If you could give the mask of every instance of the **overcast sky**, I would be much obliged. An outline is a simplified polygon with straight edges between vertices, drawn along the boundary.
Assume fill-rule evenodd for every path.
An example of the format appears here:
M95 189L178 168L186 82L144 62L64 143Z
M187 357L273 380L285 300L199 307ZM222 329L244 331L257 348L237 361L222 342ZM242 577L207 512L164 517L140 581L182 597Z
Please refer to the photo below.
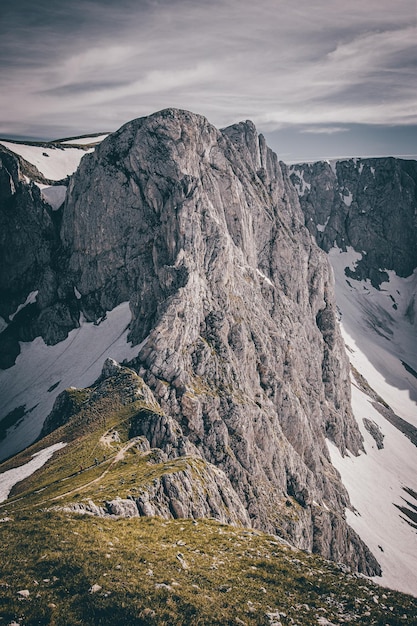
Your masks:
M251 118L283 160L317 157L417 153L417 0L143 0L14 0L2 6L0 20L0 136L28 137L48 139L116 129L129 120L173 105L202 114L218 127Z

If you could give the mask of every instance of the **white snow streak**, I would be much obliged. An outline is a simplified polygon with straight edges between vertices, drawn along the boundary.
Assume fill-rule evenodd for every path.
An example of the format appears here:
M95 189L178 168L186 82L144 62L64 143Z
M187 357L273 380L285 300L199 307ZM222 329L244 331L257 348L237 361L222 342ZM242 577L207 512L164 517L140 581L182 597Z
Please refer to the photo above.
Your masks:
M4 472L0 474L0 503L6 500L11 490L15 485L28 477L43 466L52 456L56 451L68 445L64 442L60 442L42 450L32 455L32 460L23 465Z
M40 432L43 422L52 409L56 396L69 386L84 387L92 384L100 374L105 358L111 357L118 361L132 358L138 354L139 346L133 347L127 342L128 326L131 320L129 305L126 301L107 314L106 319L96 326L92 323L82 322L81 327L70 332L67 339L55 346L47 346L39 336L33 342L21 343L21 352L13 367L0 372L0 395L1 417L5 416L15 408L25 405L26 410L31 410L25 419L14 429L10 429L5 440L0 442L0 459L5 458L19 451L34 441Z
M26 307L28 304L32 304L36 302L37 296L39 292L38 293L38 290L30 293L27 297L24 303L20 304L14 313L9 316L10 321L12 321L19 311Z
M274 286L271 280L264 274L258 269L256 269L257 274L265 281L271 286L273 287Z

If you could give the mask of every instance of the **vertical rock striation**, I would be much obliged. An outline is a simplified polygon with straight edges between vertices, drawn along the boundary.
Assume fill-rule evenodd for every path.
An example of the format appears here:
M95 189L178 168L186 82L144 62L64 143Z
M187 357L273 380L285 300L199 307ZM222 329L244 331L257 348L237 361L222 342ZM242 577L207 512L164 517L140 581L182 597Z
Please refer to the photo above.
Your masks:
M362 440L351 413L348 364L337 326L332 281L327 261L306 228L296 192L277 159L250 121L219 131L200 116L170 108L146 118L134 120L103 141L94 154L86 156L70 182L60 234L68 265L61 279L81 296L77 302L87 319L96 320L122 301L130 300L132 312L130 339L138 345L138 355L132 364L150 387L166 413L177 419L184 434L204 458L226 472L255 526L283 535L297 545L349 563L363 572L378 573L378 564L344 520L343 509L349 504L347 495L330 460L324 437L332 439L342 452L359 453Z

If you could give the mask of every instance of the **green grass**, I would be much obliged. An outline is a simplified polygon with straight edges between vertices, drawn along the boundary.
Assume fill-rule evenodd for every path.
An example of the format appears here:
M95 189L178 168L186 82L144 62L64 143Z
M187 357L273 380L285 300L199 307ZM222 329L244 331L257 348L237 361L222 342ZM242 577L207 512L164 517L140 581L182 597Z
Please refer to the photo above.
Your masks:
M122 459L116 460L117 452L128 443L132 420L143 410L160 411L159 407L146 405L140 398L125 404L124 386L137 381L132 373L105 382L111 394L97 393L93 402L93 390L78 395L77 413L63 426L1 468L24 463L34 452L59 441L67 441L67 446L56 453L46 465L16 487L10 499L0 505L0 579L0 626L16 622L23 626L42 625L60 626L125 625L263 625L280 624L317 625L320 617L334 624L414 624L417 613L417 599L376 586L362 577L344 573L336 564L292 548L276 538L257 531L223 525L213 520L164 520L160 518L103 518L66 511L59 507L92 500L98 505L117 496L127 498L165 473L190 469L195 476L201 472L204 461L186 456L160 463L154 451L144 451L135 446L128 449ZM103 435L116 428L121 440L103 442ZM23 590L30 593L25 597L18 593Z
M176 625L197 624L270 624L267 613L280 613L282 624L298 623L304 625L316 624L321 615L337 624L343 620L359 624L412 624L417 608L417 600L373 585L361 578L341 573L336 565L281 544L274 538L255 531L233 528L208 520L164 520L153 518L111 520L53 512L39 512L15 515L14 521L2 524L0 598L4 623L21 618L24 625L39 624L69 625L112 624L116 619L122 624ZM30 595L21 599L18 592L26 589ZM101 588L94 593L90 591L94 584Z

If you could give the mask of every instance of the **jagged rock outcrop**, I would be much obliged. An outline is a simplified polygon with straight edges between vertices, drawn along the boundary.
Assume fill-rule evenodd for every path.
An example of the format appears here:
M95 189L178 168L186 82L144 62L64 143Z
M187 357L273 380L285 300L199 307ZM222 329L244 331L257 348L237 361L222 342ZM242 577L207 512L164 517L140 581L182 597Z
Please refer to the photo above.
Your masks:
M76 503L65 507L65 510L104 517L110 516L123 517L148 517L157 516L167 519L189 518L193 519L206 518L213 518L222 523L250 527L250 519L244 507L223 471L201 459L186 456L178 465L178 469L169 465L171 471L161 468L162 475L146 485L141 485L138 489L139 493L136 497L123 498L119 497L105 502L101 507L92 501Z
M61 241L66 262L58 279L68 307L78 307L89 321L97 320L122 301L129 300L132 312L130 338L138 347L138 356L130 363L150 388L167 417L155 426L155 437L169 429L174 450L181 436L204 460L224 470L255 526L282 535L298 546L345 561L367 573L379 572L377 563L344 520L344 508L349 505L348 496L330 459L324 437L330 437L344 454L347 449L356 455L362 446L361 437L351 412L348 363L337 325L331 273L324 253L319 250L305 226L296 192L277 159L249 121L219 131L200 116L170 108L146 118L131 121L103 142L94 153L86 156L70 183L62 218ZM169 420L174 420L183 435L178 435ZM54 318L53 305L45 310ZM148 435L138 428L134 435Z
M42 199L39 187L26 177L22 168L23 159L13 154L0 145L0 315L5 322L0 330L0 368L11 367L20 351L19 341L29 341L40 335L52 343L65 339L69 330L77 326L79 313L77 306L67 306L64 283L58 280L59 269L59 230L60 212L53 212L50 206ZM31 293L33 295L22 310L18 310L27 300Z
M390 158L372 158L368 159L350 159L333 163L321 162L289 166L291 179L298 191L306 225L321 247L327 251L335 245L344 250L349 245L362 254L362 259L358 262L354 272L350 271L351 276L358 279L369 278L374 286L379 286L382 281L387 279L387 274L382 270L393 270L400 276L409 276L417 266L417 161Z
M164 518L213 518L228 524L251 526L249 515L224 472L202 458L196 447L184 436L178 423L163 412L150 389L133 370L121 366L111 359L106 359L101 376L91 388L83 390L67 390L59 395L52 412L46 420L42 437L75 419L85 427L92 421L98 426L105 424L114 411L131 407L128 429L128 440L121 449L120 461L128 450L133 449L142 457L146 457L148 465L156 466L148 479L130 488L136 494L127 498L116 497L101 504L91 502L77 502L69 507L71 511L101 516L135 517L142 516L160 516ZM121 442L113 433L102 436L101 442ZM74 438L81 433L81 427L71 428Z
M166 518L213 518L225 523L250 527L251 523L247 512L223 471L201 459L193 458L187 458L182 461L184 467L178 471L165 473L158 479L154 480L152 484L142 489L142 493L134 500L141 515L156 515Z
M384 445L383 441L385 436L378 424L372 420L368 418L363 418L363 422L366 429L370 433L374 440L376 444L378 450L384 449Z
M185 457L176 463L166 464L166 470L161 463L161 476L152 480L149 484L140 486L135 497L113 499L98 505L91 501L68 505L62 508L77 513L95 515L99 517L115 516L120 517L150 517L157 516L169 519L189 518L193 519L206 518L213 518L224 524L249 527L251 523L247 512L224 472L200 458Z

